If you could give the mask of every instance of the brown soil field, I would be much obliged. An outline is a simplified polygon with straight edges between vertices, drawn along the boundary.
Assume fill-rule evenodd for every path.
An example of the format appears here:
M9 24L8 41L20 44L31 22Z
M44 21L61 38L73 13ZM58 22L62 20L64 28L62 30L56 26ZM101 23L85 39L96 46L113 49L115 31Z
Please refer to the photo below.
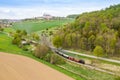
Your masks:
M75 80L58 71L53 69L54 68L51 68L46 65L32 59L24 56L11 54L0 52L0 80Z

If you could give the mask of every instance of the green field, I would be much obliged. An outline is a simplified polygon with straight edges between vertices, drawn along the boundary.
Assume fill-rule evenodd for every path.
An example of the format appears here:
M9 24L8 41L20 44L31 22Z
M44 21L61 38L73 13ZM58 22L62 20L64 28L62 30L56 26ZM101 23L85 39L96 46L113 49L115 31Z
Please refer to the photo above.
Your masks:
M49 29L50 28L58 27L65 24L70 22L74 20L52 20L48 21L44 20L40 20L38 21L23 21L15 23L14 23L12 28L16 29L17 31L17 29L24 30L25 30L29 33L35 32L38 31L43 30L47 28Z
M7 28L4 28L4 32L8 33L13 32L15 32L15 30L11 27Z
M5 34L1 32L0 33L0 51L11 52L11 53L14 52L12 53L17 52L23 52L23 50L19 48L15 45L12 45L12 39Z

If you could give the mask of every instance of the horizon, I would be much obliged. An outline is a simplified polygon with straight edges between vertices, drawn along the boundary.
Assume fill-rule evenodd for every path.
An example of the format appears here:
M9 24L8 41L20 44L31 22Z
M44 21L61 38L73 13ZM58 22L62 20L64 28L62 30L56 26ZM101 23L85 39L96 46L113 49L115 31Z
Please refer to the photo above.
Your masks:
M53 16L57 16L64 17L68 15L75 14L81 14L81 13L94 11L104 9L107 7L111 6L109 5L114 5L119 4L120 0L114 1L116 0L103 0L105 1L97 0L90 0L92 1L84 0L75 0L77 1L71 0L65 0L67 1L61 0L22 0L24 1L18 0L5 1L0 0L0 19L22 19L35 17L39 17L43 15L45 13L49 14Z

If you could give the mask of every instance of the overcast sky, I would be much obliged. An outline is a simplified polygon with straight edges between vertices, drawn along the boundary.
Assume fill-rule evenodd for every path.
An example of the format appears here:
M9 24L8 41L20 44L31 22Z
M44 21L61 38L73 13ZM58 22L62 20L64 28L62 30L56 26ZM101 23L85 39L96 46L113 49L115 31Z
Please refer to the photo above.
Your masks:
M5 19L3 18L9 19L7 18L14 19L20 19L34 17L42 16L45 13L50 14L54 16L66 16L70 14L80 14L80 13L92 11L97 10L103 9L111 5L118 4L120 3L120 0L0 0L0 18Z

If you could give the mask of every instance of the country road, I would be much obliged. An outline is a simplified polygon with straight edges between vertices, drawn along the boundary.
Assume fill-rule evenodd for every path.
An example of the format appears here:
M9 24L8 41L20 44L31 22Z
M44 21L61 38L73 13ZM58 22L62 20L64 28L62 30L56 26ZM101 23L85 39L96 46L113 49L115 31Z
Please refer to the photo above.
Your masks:
M11 54L5 53L0 52L0 80L75 80L71 78L58 71L51 68L41 63L29 58L24 56Z
M80 53L72 51L67 50L63 50L61 51L65 52L78 55L87 57L97 59L105 61L111 62L115 63L120 64L120 61L118 60L109 59L100 57L98 57L90 55Z

